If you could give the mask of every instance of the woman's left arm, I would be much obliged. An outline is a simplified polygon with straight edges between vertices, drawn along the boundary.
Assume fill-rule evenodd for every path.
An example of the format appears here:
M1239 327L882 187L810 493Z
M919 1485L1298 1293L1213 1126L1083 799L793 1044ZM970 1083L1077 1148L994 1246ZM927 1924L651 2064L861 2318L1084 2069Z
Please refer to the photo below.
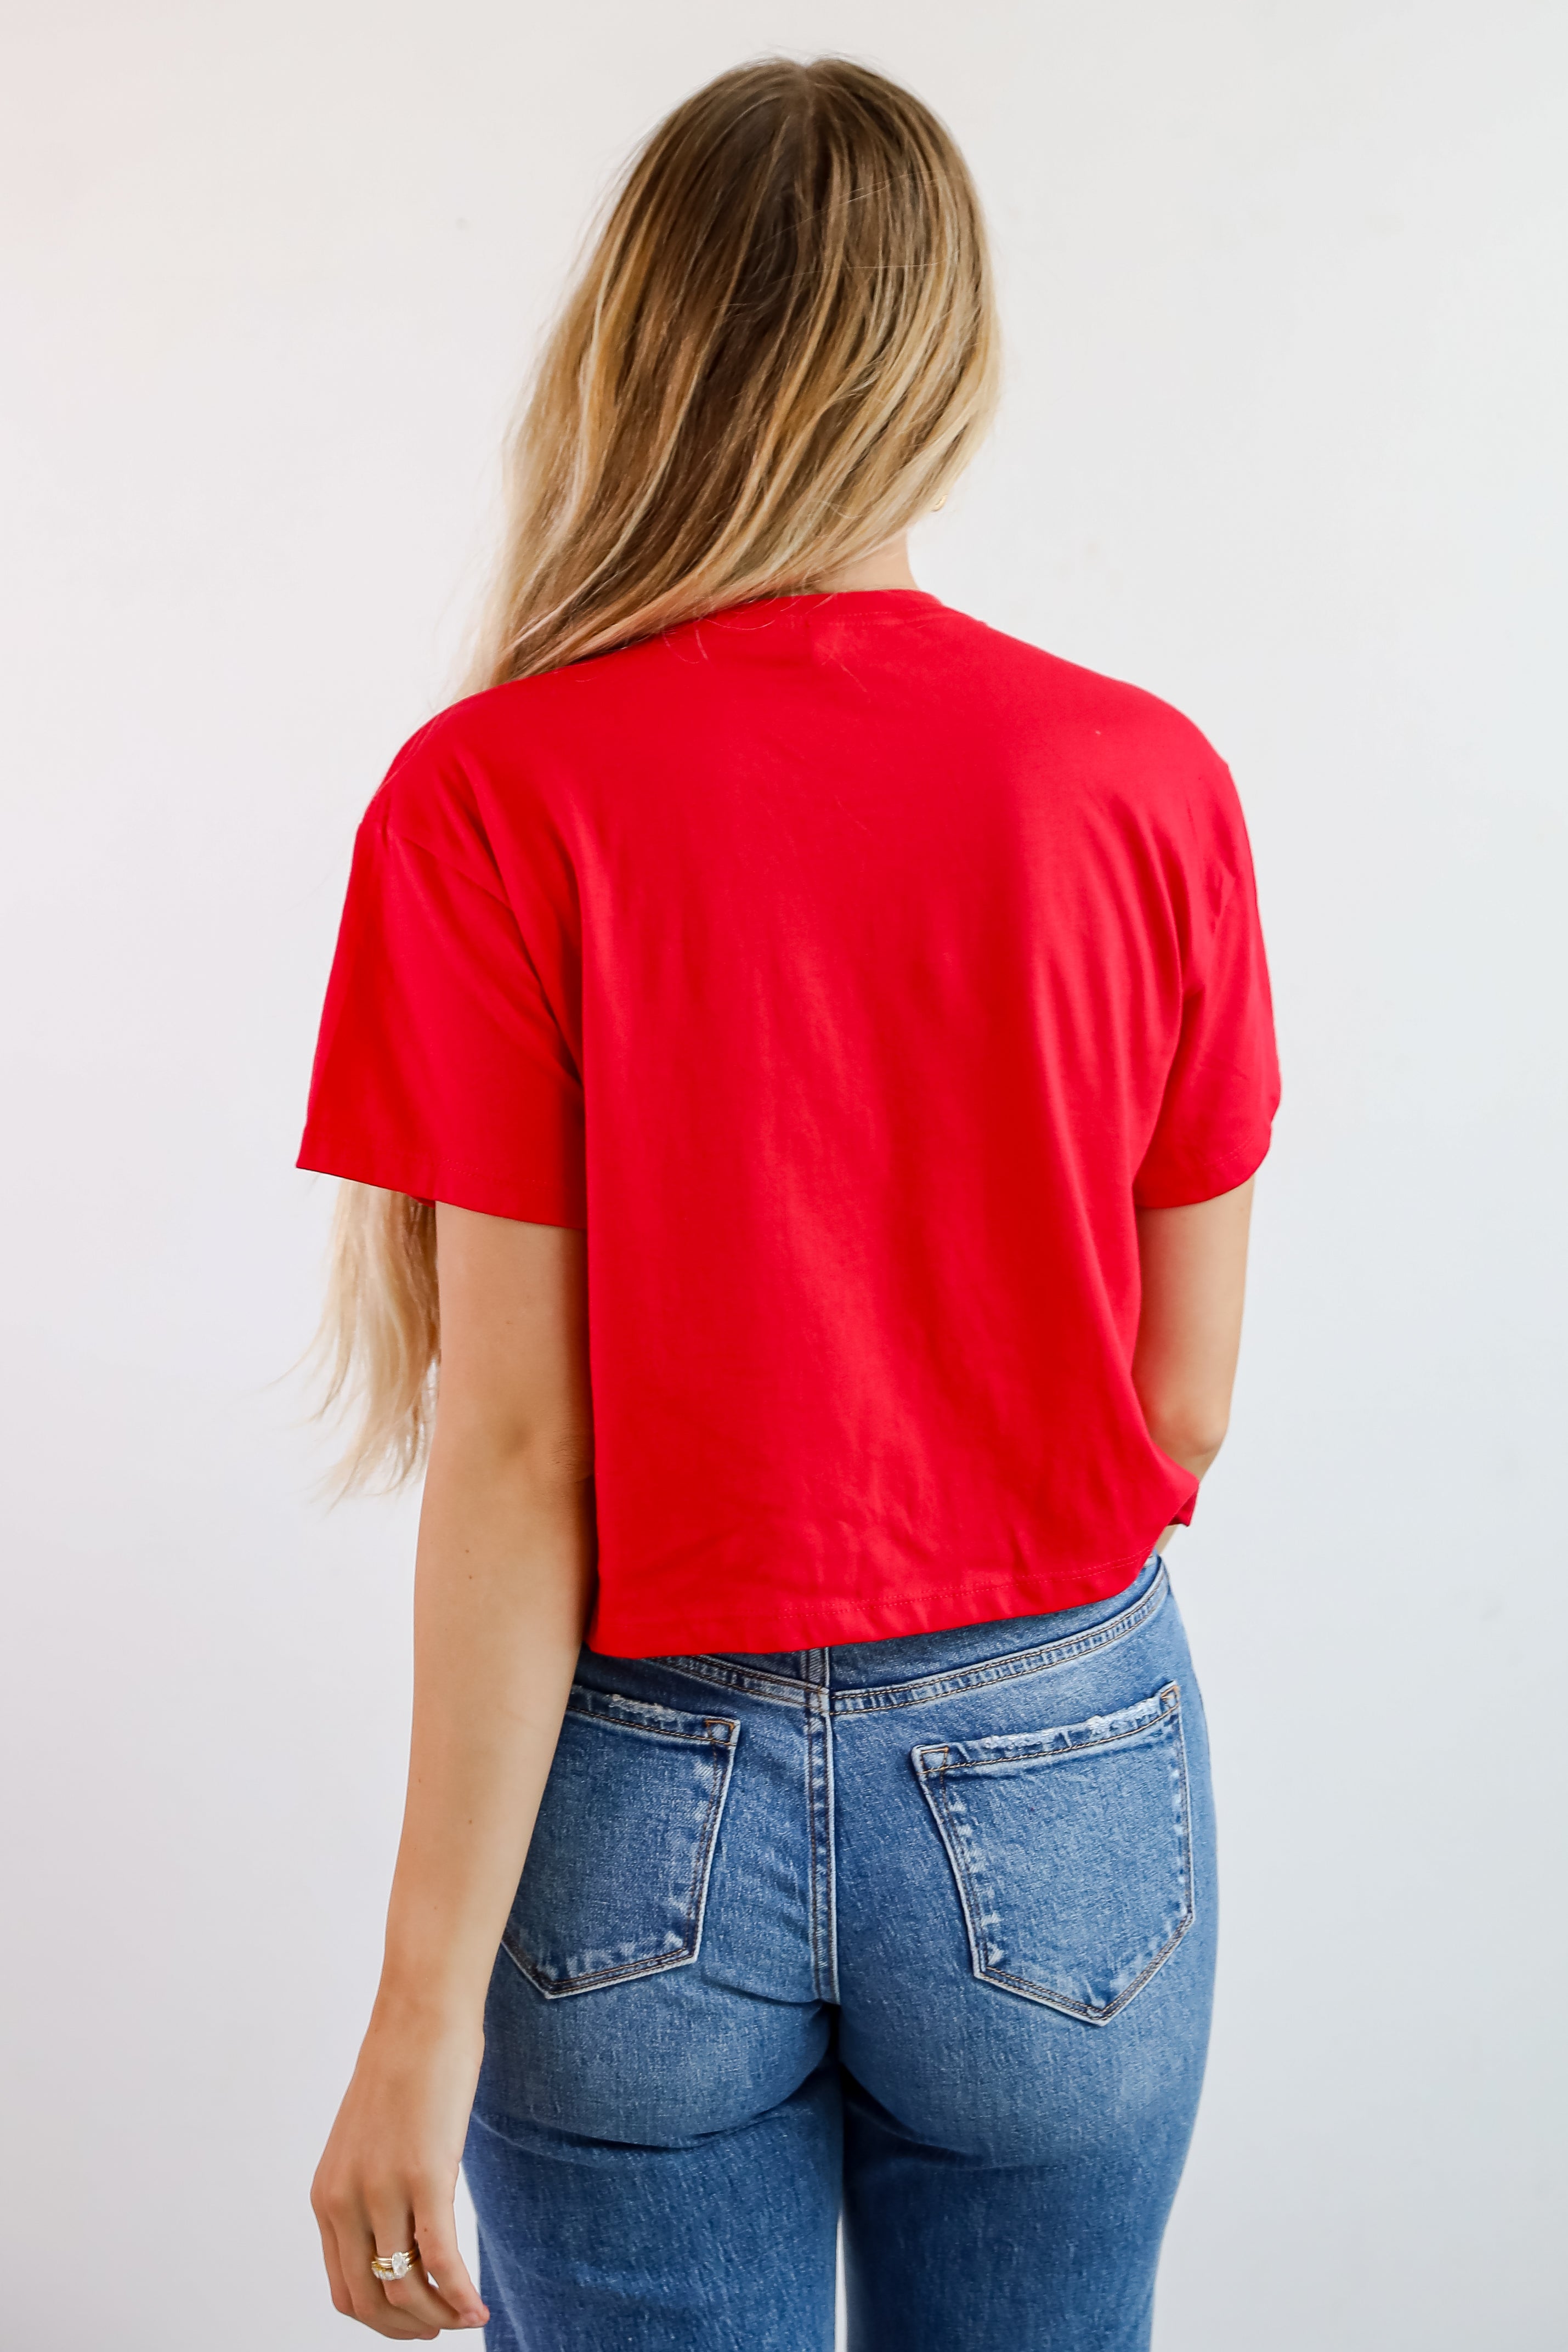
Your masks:
M440 1387L416 1554L413 1724L404 1821L390 1905L382 1974L370 2025L311 2191L335 2306L390 2337L431 2339L441 2328L479 2326L486 2314L455 2246L453 2198L482 2051L485 1994L553 1755L589 1609L592 1578L591 1412L586 1353L585 1238L580 1232L486 1216L441 1204L437 1211L441 1322ZM410 2247L417 2238L420 2259L402 2283L377 2283L370 2256Z

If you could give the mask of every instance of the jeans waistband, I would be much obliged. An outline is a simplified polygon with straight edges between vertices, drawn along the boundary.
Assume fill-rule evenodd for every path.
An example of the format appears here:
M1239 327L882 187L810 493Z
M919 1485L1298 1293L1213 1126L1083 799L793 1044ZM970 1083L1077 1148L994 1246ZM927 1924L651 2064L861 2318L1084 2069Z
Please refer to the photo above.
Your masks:
M954 1692L1040 1672L1126 1638L1153 1618L1169 1591L1163 1559L1155 1552L1124 1591L1103 1601L1060 1612L988 1622L946 1631L797 1653L712 1654L663 1658L658 1664L702 1680L794 1706L804 1706L840 1715L922 1704Z

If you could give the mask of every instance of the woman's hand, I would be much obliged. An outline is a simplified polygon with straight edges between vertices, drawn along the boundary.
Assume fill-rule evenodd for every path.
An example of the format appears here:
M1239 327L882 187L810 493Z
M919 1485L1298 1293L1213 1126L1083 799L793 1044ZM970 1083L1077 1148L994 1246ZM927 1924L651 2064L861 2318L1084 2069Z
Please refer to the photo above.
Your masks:
M436 2037L373 2019L313 2182L311 2200L320 2231L334 2307L389 2337L431 2340L443 2329L479 2327L488 2315L457 2249L454 2217L455 2189L483 2049L480 2036L448 2031ZM405 2279L382 2283L371 2271L371 2258L414 2246L419 2255Z
M457 2251L453 2199L483 2048L480 2037L449 2031L435 2038L373 2019L313 2182L311 2200L320 2232L334 2307L391 2338L431 2340L443 2329L478 2327L489 2316ZM382 2283L371 2271L371 2258L414 2246L419 2255L405 2279Z

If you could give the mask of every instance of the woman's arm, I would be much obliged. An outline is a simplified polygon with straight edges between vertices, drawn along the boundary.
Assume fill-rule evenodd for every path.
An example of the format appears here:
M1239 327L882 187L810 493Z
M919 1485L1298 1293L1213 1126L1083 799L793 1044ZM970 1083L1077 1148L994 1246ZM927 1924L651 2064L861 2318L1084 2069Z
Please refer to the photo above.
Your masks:
M1137 1211L1143 1297L1133 1364L1133 1379L1152 1439L1171 1458L1201 1477L1210 1466L1226 1435L1239 1344L1253 1183L1249 1181L1218 1198L1189 1205Z
M591 1584L591 1421L586 1352L584 1235L439 1206L437 1219L442 1339L439 1396L417 1548L413 1722L405 1815L390 1906L382 1982L358 2063L311 2190L335 2306L389 2336L428 2340L444 2327L480 2326L486 2312L455 2247L453 2197L481 2054L484 1998L551 1761L586 1621ZM409 2247L415 2239L439 2294L416 2268L404 2282L382 2286L370 2273L370 2255Z

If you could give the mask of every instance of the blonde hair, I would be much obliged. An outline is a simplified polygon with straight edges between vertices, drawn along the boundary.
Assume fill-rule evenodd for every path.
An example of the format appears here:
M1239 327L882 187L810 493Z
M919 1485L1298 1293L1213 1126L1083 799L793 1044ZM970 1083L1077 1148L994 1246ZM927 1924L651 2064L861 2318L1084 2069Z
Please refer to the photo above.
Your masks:
M476 645L471 691L527 677L648 636L706 613L773 593L800 592L885 543L943 498L988 425L997 392L998 341L984 223L966 164L943 124L908 91L853 62L826 58L807 65L769 58L724 74L677 106L633 157L542 354L508 451L508 518L502 559ZM434 1206L352 1183L341 1189L322 1339L329 1405L358 1408L338 1477L340 1488L402 1483L422 1462L433 1415L439 1331Z

